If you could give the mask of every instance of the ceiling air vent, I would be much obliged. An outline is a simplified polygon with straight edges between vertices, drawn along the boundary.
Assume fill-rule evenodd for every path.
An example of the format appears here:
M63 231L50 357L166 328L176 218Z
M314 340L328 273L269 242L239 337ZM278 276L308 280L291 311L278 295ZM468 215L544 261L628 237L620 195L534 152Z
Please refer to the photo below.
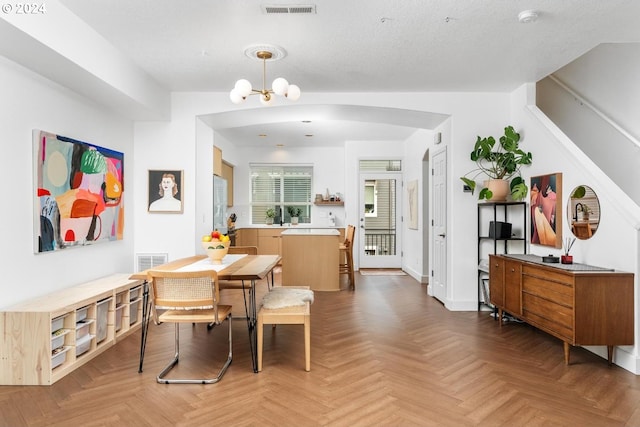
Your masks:
M316 5L263 5L262 8L264 14L316 14Z

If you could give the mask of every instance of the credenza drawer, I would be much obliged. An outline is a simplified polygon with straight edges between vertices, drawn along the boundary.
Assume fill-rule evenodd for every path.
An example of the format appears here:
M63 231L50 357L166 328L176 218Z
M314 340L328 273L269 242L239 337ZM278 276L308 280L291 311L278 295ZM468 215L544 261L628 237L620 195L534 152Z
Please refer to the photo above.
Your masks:
M537 328L542 330L560 339L569 343L574 343L574 333L572 329L561 324L529 312L528 313L525 309L524 314L526 317L526 322Z
M545 319L551 323L556 323L571 330L573 329L573 311L572 309L549 301L530 294L525 293L523 296L523 311L528 320L530 315L534 315L538 318Z
M570 285L574 282L572 276L562 272L554 271L547 269L543 269L533 266L527 264L523 264L522 271L524 275L527 275L541 278L545 280L568 284Z
M522 275L522 292L526 294L530 294L569 308L573 308L574 302L574 289L572 285L555 282L543 279L534 276Z

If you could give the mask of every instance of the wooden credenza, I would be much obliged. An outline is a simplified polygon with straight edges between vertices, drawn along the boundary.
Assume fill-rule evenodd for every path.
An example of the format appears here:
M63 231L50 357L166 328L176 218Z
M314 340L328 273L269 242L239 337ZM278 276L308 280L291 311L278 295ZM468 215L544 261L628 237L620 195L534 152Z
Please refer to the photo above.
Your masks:
M564 351L565 363L570 364L570 346L595 345L607 345L608 363L612 363L613 347L619 345L634 345L634 274L602 269L583 265L567 266L560 264L543 263L540 256L532 255L490 255L490 274L489 278L491 303L498 308L498 319L502 319L503 310L517 318L564 341Z

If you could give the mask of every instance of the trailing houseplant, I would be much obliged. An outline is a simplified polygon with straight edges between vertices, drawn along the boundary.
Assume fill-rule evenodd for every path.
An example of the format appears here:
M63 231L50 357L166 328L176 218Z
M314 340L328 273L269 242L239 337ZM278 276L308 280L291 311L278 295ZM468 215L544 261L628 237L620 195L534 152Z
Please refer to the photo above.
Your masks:
M482 138L479 135L470 156L471 160L475 162L478 167L460 178L471 189L472 195L477 187L476 178L481 175L485 175L490 180L502 180L508 182L508 191L514 200L522 200L528 194L528 188L520 173L520 168L524 165L530 165L532 161L532 154L519 148L520 134L516 132L512 126L506 126L504 130L504 135L499 138L498 144L493 136ZM494 196L494 191L490 190L490 185L484 185L478 196L479 199L491 200Z

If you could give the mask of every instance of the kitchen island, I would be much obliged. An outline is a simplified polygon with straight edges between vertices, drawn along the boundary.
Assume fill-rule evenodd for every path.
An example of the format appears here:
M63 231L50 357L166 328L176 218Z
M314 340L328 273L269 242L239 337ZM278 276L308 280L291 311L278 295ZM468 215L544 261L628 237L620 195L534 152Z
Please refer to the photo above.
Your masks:
M319 228L293 228L282 231L282 286L309 286L312 290L325 291L340 291L339 276L339 239L340 233L337 229Z

